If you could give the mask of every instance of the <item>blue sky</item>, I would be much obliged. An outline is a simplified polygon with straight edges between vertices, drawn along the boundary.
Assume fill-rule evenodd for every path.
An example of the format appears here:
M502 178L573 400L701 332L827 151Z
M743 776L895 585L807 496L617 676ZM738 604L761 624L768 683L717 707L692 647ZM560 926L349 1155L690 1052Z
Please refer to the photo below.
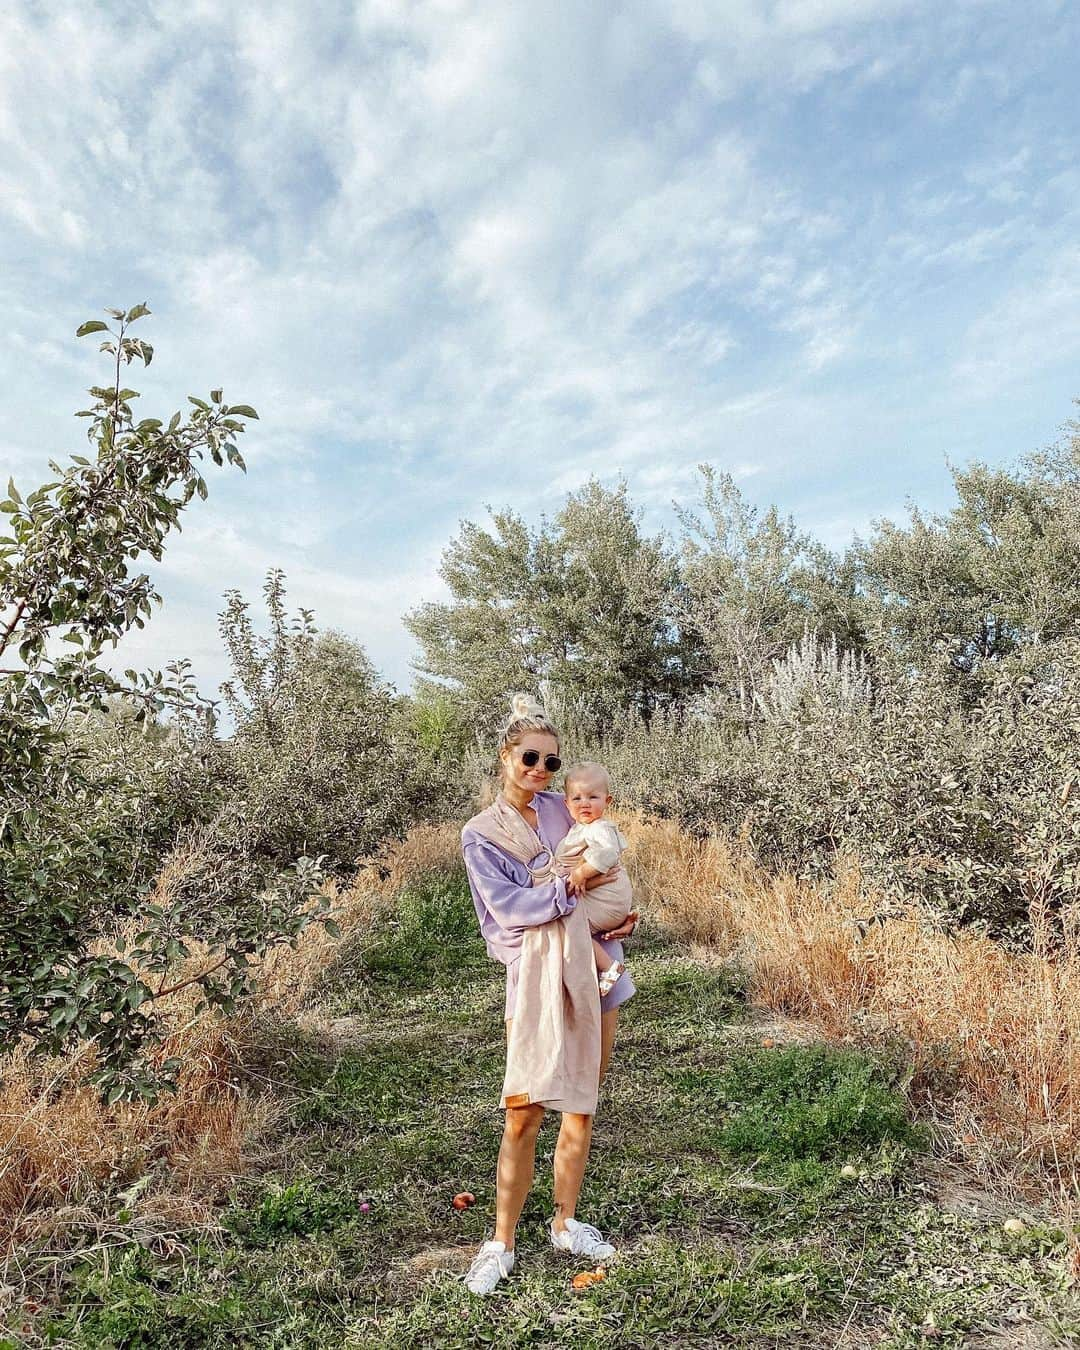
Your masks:
M167 604L121 652L120 663L154 665L188 654L209 693L225 674L214 619L227 586L256 598L267 567L285 568L292 602L362 641L386 676L407 688L413 652L401 611L442 594L438 556L460 521L506 503L535 519L587 479L625 477L653 527L672 527L671 501L694 505L696 465L706 460L735 475L753 503L776 503L833 548L914 500L933 510L952 501L947 461L1009 461L1056 439L1080 392L1080 10L1065 3L895 0L656 0L617 4L429 2L46 4L15 0L0 13L0 275L6 320L0 470L27 488L45 476L47 458L84 449L73 413L101 372L92 342L75 343L73 329L104 306L150 302L155 364L135 381L149 416L218 385L262 414L243 446L250 473L211 473L209 502L195 503L156 576Z

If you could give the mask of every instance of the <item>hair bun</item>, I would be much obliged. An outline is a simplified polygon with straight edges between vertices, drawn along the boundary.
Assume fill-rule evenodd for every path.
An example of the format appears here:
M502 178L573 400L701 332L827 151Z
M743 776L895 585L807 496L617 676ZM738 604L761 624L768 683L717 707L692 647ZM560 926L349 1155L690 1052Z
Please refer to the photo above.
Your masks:
M538 718L546 717L545 711L541 704L530 695L523 693L518 693L512 696L511 705L511 720Z

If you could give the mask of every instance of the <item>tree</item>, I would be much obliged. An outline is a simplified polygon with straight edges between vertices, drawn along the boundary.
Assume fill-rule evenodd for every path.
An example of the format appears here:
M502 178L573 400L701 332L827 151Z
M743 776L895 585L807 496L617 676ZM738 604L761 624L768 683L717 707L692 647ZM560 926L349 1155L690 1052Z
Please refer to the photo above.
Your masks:
M686 674L685 648L673 617L678 578L676 562L662 539L644 536L624 484L609 490L594 481L569 496L557 516L533 529L511 511L493 512L489 531L467 521L444 553L441 572L454 597L450 603L426 603L407 616L406 624L422 645L421 672L448 683L460 696L473 723L485 727L501 714L510 690L546 688L599 727L618 710L631 709L646 717L684 690Z
M861 647L852 569L770 507L763 517L744 499L733 479L705 464L701 468L703 513L678 510L683 529L681 625L701 643L703 682L746 724L753 717L754 702L774 664L810 629L826 641L835 640L844 651Z
M1080 619L1080 430L1073 424L1071 436L1048 453L1027 458L1015 470L993 469L978 462L952 472L959 502L948 514L927 516L912 506L907 526L878 521L872 539L856 548L860 584L866 596L867 625L877 632L879 645L895 648L907 661L921 666L941 652L958 676L971 676L991 667L1027 643L1046 644L1067 635Z
M226 749L229 805L204 834L223 843L226 851L245 859L267 859L282 867L305 855L326 855L334 866L350 865L404 825L410 808L410 756L394 733L398 714L392 690L379 680L362 647L342 634L318 632L311 611L303 610L291 621L286 610L283 573L272 570L263 588L271 630L266 638L255 633L247 604L237 591L230 592L219 623L234 675L221 689L236 729Z
M96 319L80 326L77 336L105 333L100 349L111 357L112 383L91 389L93 405L83 412L94 458L74 455L66 470L51 462L54 479L23 498L12 481L0 509L9 518L10 534L0 538L0 752L4 786L0 831L0 1044L27 1037L52 1053L74 1038L96 1042L96 1080L111 1100L135 1093L152 1099L160 1085L141 1056L154 1037L153 1002L172 990L169 973L187 955L192 941L206 940L218 960L196 981L207 1000L226 1004L244 988L250 955L292 935L312 917L301 906L311 889L311 868L296 869L290 884L281 883L268 926L256 932L245 922L223 929L207 928L195 910L140 903L146 873L93 826L103 773L89 761L80 726L120 696L142 721L172 707L177 737L196 740L200 703L183 662L163 674L113 676L102 664L103 651L134 626L142 627L158 598L147 575L131 569L145 555L161 560L165 540L194 496L208 495L201 460L244 467L236 442L255 413L247 404L226 405L220 389L169 421L133 416L136 391L123 386L122 373L134 360L150 366L151 344L130 335L131 326L150 312L144 303L127 311L107 310L115 326ZM120 912L138 913L142 922L135 946L125 957L95 947ZM110 791L124 793L124 776L112 775Z

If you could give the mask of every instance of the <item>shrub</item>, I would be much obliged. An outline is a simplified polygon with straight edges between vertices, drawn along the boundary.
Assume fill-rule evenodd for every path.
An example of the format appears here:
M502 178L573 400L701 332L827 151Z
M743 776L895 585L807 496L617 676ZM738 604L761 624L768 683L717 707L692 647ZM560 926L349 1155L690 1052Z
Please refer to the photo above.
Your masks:
M856 855L868 879L899 901L917 900L944 925L975 925L998 936L1025 941L1033 910L1060 930L1075 921L1071 905L1080 883L1080 794L1075 747L1080 730L1080 637L1020 649L997 668L978 705L972 709L947 667L916 673L878 663L871 683L853 667L845 678L842 657L808 653L809 637L760 700L765 712L746 734L707 706L655 717L651 725L623 717L600 744L574 730L571 753L603 759L613 771L618 801L669 816L701 834L717 828L748 835L758 859L769 867L825 879L842 855Z

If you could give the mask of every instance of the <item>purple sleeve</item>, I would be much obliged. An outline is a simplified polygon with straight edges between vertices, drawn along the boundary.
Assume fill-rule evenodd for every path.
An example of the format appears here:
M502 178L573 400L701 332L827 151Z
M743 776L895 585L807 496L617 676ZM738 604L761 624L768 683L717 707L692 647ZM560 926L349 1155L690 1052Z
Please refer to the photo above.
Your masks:
M522 885L507 871L502 853L494 846L484 841L466 839L463 843L463 853L467 871L475 899L490 913L502 930L510 932L543 925L572 911L577 903L576 898L567 894L565 880L561 878L536 886Z

